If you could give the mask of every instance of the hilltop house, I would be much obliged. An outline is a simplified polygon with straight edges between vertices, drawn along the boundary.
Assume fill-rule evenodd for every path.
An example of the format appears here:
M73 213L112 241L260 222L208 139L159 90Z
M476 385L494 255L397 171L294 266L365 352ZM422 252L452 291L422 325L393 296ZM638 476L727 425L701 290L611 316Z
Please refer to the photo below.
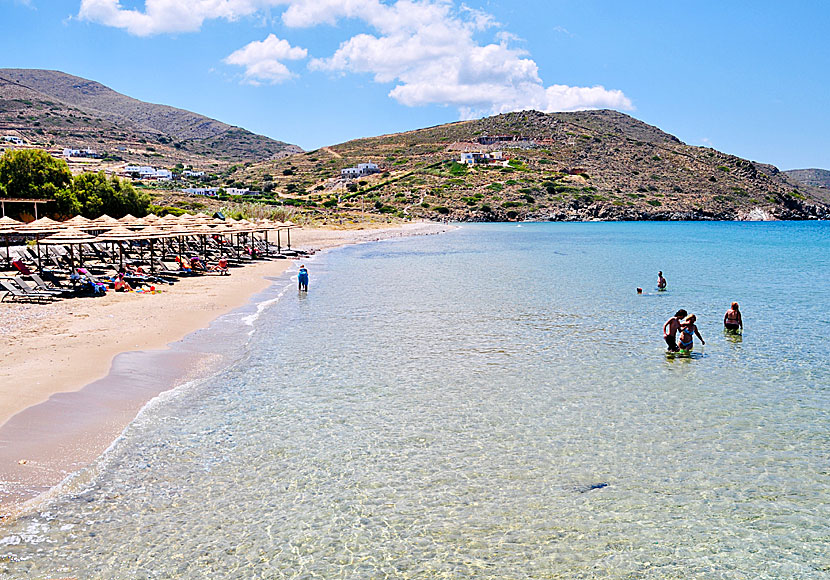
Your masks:
M189 195L199 195L213 197L218 196L220 188L212 187L210 188L185 188L180 191ZM230 187L221 188L224 192L224 193L230 196L257 196L261 195L261 192L246 189Z
M371 163L362 163L354 167L345 168L341 170L341 178L348 179L352 179L380 172L378 165Z
M211 197L215 197L218 193L218 188L187 188L180 190L184 193L191 195L199 195Z
M68 158L72 157L79 158L99 158L103 156L98 152L89 148L81 150L79 149L63 148L63 157Z
M474 165L478 164L501 163L504 159L503 153L500 151L495 151L490 153L478 152L462 152L460 162L462 164Z
M122 171L122 175L136 179L141 179L161 181L169 181L173 179L172 171L165 169L159 169L149 166L142 166L126 165Z

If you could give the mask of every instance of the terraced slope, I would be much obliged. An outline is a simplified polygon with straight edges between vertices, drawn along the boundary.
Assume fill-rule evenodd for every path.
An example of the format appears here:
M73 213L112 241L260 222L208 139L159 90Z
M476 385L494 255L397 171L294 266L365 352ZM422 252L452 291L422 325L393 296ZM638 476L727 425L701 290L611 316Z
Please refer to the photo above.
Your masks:
M303 207L314 213L338 215L360 210L408 216L465 220L718 219L806 219L828 216L830 192L796 182L776 168L708 148L690 146L655 127L616 111L593 111L547 114L528 110L396 134L355 140L280 160L261 163L238 171L229 179L272 191L277 201ZM497 151L509 158L506 166L463 166L457 163L462 151ZM380 164L382 173L352 181L339 180L340 169L366 161Z

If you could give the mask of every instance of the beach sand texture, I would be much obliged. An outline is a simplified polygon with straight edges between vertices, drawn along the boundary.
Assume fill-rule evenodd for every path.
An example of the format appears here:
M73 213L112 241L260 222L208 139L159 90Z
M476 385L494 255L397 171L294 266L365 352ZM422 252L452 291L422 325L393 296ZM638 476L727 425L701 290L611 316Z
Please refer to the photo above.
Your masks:
M271 280L297 264L291 260L270 260L232 269L230 276L204 276L184 279L171 286L164 286L161 294L120 293L108 292L105 297L68 299L48 304L0 303L0 333L6 346L0 354L0 482L0 514L12 513L20 503L58 484L61 480L100 455L148 401L161 392L198 377L212 367L209 353L180 355L169 363L176 368L175 376L156 371L146 380L115 381L124 388L92 389L83 396L65 397L63 393L75 393L109 375L114 357L122 352L159 350L208 325L218 317L248 303L252 296L268 288ZM292 231L292 249L319 250L347 244L446 231L447 226L431 223L415 223L394 227L354 229L306 228Z

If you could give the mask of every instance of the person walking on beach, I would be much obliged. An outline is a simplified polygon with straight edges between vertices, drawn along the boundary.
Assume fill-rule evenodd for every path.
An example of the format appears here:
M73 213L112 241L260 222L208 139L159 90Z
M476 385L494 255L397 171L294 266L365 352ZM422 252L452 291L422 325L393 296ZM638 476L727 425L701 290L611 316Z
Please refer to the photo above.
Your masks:
M298 285L300 291L308 291L308 272L305 266L301 264L298 274Z
M663 275L662 271L658 271L658 283L657 288L662 291L666 290L667 282Z
M668 350L671 352L675 352L679 351L676 341L676 335L680 327L682 319L687 316L687 310L681 309L664 324L663 330L664 334L664 339L668 346Z
M696 320L696 316L692 314L686 317L680 325L680 336L679 349L685 351L690 351L693 347L693 339L695 335L700 339L701 344L705 345L705 342L699 332L695 324Z
M731 308L724 314L724 325L725 329L734 332L742 329L742 319L738 302L731 302Z

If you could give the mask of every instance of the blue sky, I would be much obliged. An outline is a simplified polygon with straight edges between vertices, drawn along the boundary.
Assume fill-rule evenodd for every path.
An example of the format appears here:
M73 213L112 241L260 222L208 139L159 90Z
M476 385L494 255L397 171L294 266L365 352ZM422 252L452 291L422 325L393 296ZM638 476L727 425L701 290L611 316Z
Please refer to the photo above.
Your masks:
M0 31L4 40L1 67L54 69L91 79L138 99L180 107L311 149L355 138L413 129L525 107L549 111L613 107L673 134L691 145L703 145L783 168L830 167L830 77L826 74L830 56L830 4L816 0L796 2L694 2L582 0L465 0L151 0L0 0Z

